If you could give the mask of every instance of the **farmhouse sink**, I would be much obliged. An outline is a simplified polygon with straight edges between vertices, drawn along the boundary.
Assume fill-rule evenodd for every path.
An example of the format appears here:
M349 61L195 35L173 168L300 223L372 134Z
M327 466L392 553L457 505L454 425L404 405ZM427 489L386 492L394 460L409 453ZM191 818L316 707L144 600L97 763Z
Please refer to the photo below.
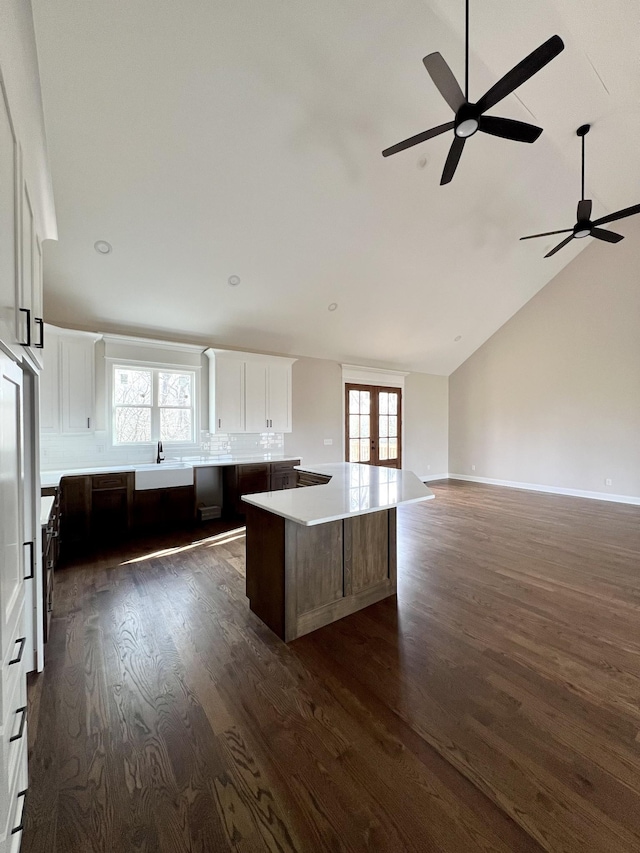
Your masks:
M193 467L189 464L180 462L163 463L157 464L151 464L135 466L134 470L135 476L135 490L148 490L192 485L194 481Z

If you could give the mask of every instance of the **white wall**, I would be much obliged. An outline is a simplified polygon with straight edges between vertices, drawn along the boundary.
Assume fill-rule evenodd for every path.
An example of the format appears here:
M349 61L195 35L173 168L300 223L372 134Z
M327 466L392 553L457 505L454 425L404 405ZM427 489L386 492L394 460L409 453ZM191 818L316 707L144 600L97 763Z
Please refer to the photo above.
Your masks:
M308 463L318 464L343 460L343 432L342 369L338 362L322 359L300 358L292 365L293 433L285 435L285 453L290 454L298 454ZM332 446L324 446L324 438L333 440Z
M615 246L595 241L571 263L450 376L450 473L626 496L640 496L640 222L632 219L618 225L627 238Z
M340 363L324 359L300 358L293 366L293 432L285 437L285 452L298 453L309 463L343 461L344 421L342 369ZM443 475L447 470L448 448L448 377L411 373L405 378L404 405L404 429L403 468L411 470L421 477ZM334 444L325 447L323 439L331 439Z
M418 373L411 373L405 378L404 409L404 421L405 427L403 468L410 469L423 479L444 476L448 470L448 405L449 381L447 377Z

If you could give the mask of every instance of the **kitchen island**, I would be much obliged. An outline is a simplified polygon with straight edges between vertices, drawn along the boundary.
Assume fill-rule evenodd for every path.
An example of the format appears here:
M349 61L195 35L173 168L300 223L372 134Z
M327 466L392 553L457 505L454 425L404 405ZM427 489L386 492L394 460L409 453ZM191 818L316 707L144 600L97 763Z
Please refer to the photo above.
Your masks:
M246 588L252 611L283 640L290 641L394 594L396 589L396 507L432 499L435 495L410 471L350 463L334 463L315 467L299 466L304 472L331 478L326 484L277 492L242 496L246 505Z

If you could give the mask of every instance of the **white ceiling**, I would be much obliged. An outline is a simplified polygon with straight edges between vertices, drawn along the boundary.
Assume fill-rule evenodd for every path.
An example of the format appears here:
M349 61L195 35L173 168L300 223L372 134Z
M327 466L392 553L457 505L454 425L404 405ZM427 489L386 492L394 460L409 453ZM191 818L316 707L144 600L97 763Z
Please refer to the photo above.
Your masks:
M237 347L450 373L591 241L576 241L549 261L542 258L554 239L518 242L521 235L572 226L580 187L578 124L593 122L587 142L587 190L597 215L640 202L640 90L637 0L471 0L471 98L479 97L502 74L555 32L564 38L566 51L491 113L539 123L546 131L532 147L479 134L468 143L453 183L441 188L438 183L451 138L448 134L384 160L381 149L453 117L422 66L422 56L439 49L462 82L464 0L321 0L301 3L248 0L33 0L46 122L58 218L59 242L45 244L46 319L62 324L125 330ZM113 254L100 257L92 246L97 239L113 243ZM243 279L239 288L226 285L232 273ZM603 244L599 250L613 254L617 247Z

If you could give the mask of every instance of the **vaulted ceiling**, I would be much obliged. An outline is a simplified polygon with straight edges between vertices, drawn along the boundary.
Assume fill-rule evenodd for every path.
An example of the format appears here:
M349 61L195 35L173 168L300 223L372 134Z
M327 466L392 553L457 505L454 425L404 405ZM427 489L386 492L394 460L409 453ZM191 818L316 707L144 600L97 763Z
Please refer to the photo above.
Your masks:
M446 135L384 160L381 149L452 117L421 63L427 53L439 50L462 81L464 0L320 0L310 3L204 0L32 0L60 240L45 248L46 318L62 325L137 332L236 347L388 365L448 375L591 241L576 241L549 261L542 258L554 239L518 242L520 235L572 226L580 188L578 124L592 122L587 151L587 191L597 215L640 202L640 118L639 31L635 0L471 0L471 98L476 98L512 66L555 32L566 42L565 52L491 112L540 124L545 133L531 146L479 134L470 140L453 183L438 186L451 137ZM92 248L98 239L112 243L114 252L103 257ZM240 286L228 286L230 275L240 276ZM617 247L602 243L602 253L615 253ZM632 233L623 221L615 230Z

